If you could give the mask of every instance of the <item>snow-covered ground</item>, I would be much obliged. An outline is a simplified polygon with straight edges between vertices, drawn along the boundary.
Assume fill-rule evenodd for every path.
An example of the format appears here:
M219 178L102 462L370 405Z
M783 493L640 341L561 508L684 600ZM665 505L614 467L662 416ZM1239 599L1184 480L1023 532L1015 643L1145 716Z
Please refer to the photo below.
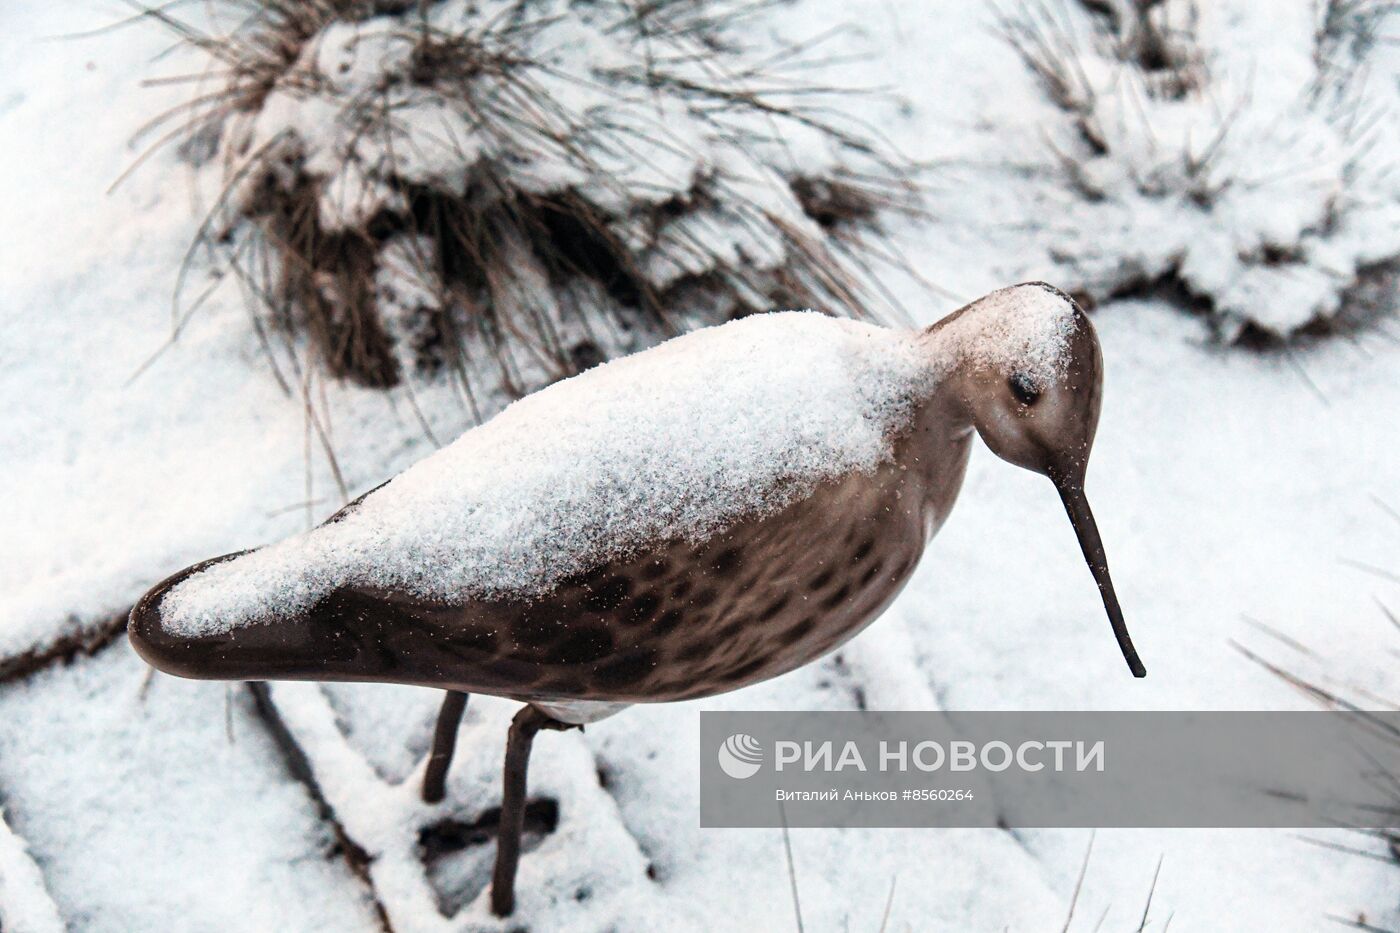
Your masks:
M491 920L482 897L492 846L475 842L422 864L419 829L449 818L469 824L499 800L498 770L510 703L473 698L443 806L426 809L413 796L438 698L428 691L372 686L275 686L270 695L345 832L371 859L362 875L285 761L247 689L149 676L125 643L0 688L0 928L109 930L376 929L382 912L395 929L785 929L795 924L781 833L698 829L696 736L699 709L850 708L860 693L872 708L1304 708L1307 702L1232 648L1232 640L1319 677L1343 675L1356 689L1391 697L1398 636L1375 601L1400 607L1400 584L1352 562L1397 571L1400 428L1392 414L1400 341L1395 321L1287 353L1254 354L1213 345L1206 322L1160 300L1110 302L1095 314L1107 366L1105 405L1088 483L1127 616L1151 676L1139 682L1126 675L1052 487L977 450L959 505L896 607L835 659L718 700L634 709L579 733L547 734L538 741L531 793L559 801L558 828L526 845L513 923ZM154 27L74 37L128 14L122 4L13 1L0 10L0 458L6 490L0 557L0 659L99 623L168 573L197 559L294 534L434 449L411 400L440 440L469 424L451 391L418 385L416 398L313 382L314 413L277 387L232 288L214 295L171 343L171 287L203 207L191 169L165 150L110 195L105 191L138 153L127 142L141 124L188 93L182 86L140 87L170 40ZM1119 260L1154 278L1180 252L1181 277L1236 324L1267 290L1278 320L1341 293L1353 267L1393 253L1395 195L1384 180L1344 185L1323 126L1292 113L1299 89L1258 91L1250 147L1221 158L1226 166L1257 160L1248 191L1207 216L1115 180L1123 163L1090 166L1116 196L1093 202L1071 191L1046 143L1067 125L978 4L804 1L789 19L816 32L839 19L863 24L841 41L881 51L874 63L831 66L833 79L895 86L909 111L882 121L896 144L929 165L931 221L898 230L900 248L946 298L894 283L921 324L996 286L1029 278L1093 285ZM1071 929L1136 930L1160 859L1147 930L1314 930L1334 915L1400 928L1396 867L1273 831L1098 831ZM1058 930L1064 925L1089 832L819 830L792 834L795 875L807 929L879 928L889 900L889 929ZM1311 2L1292 0L1262 22L1240 1L1215 5L1200 32L1216 69L1243 82L1257 56L1275 55L1279 80L1305 84ZM1276 155L1289 147L1262 128L1290 121L1320 149L1304 184ZM1368 80L1391 92L1400 57L1373 59ZM1262 274L1252 259L1267 242L1295 258ZM1140 132L1125 130L1111 157L1142 160ZM1339 218L1330 238L1314 223L1320 189ZM1189 136L1192 116L1172 113L1161 123ZM1290 183L1258 195L1258 180L1276 174ZM1360 836L1331 840L1381 852ZM1247 619L1307 646L1306 654ZM334 449L343 490L323 452ZM1383 169L1384 144L1365 163Z

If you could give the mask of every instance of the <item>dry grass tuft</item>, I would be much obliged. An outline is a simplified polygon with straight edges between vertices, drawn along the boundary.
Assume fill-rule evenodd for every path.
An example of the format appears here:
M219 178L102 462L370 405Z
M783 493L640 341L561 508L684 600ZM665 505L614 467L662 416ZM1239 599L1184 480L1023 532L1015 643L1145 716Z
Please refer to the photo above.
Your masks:
M1378 42L1386 41L1382 33L1382 25L1387 18L1400 9L1400 4L1392 0L1321 0L1318 6L1314 59L1325 82L1344 84L1356 76L1362 62Z
M1184 186L1198 202L1212 201L1210 170L1219 141L1199 153L1187 147L1177 164L1166 168L1141 161L1140 153L1122 150L1122 129L1106 126L1102 106L1105 89L1118 94L1131 87L1146 102L1178 102L1202 93L1209 78L1195 38L1197 11L1194 0L1127 2L1120 0L1038 0L997 11L998 31L1038 81L1047 98L1069 117L1075 135L1068 146L1046 140L1070 189L1091 204L1111 197L1093 165L1106 159L1118 160L1141 194L1158 198ZM1228 130L1228 121L1219 129L1220 142Z
M815 45L770 40L755 24L778 0L501 0L414 2L399 0L223 0L214 7L226 20L197 26L164 7L144 11L214 62L207 74L186 76L199 90L184 107L152 123L192 159L218 160L225 186L196 240L180 291L196 258L236 277L256 304L258 332L305 333L326 371L371 387L393 387L411 373L451 373L476 411L478 395L499 385L514 394L695 325L781 307L813 307L860 317L880 316L870 267L899 260L878 244L881 215L918 210L910 169L880 144L878 134L832 108L832 92L793 76Z
M1393 746L1400 747L1400 730L1377 714L1400 710L1400 701L1391 693L1389 681L1366 676L1368 672L1329 670L1324 659L1306 645L1264 623L1246 617L1245 621L1274 641L1274 650L1254 649L1232 639L1229 644L1244 657L1298 693L1310 703L1324 710L1346 713L1353 727L1359 728ZM1400 865L1400 832L1393 827L1372 829L1346 826L1366 843L1361 848L1304 836L1305 841L1363 857ZM1383 762L1372 760L1377 768L1372 780L1390 797L1389 810L1400 807L1400 775L1389 770ZM1392 639L1400 630L1400 618L1387 601L1373 594L1380 630ZM1389 569L1354 560L1343 561L1376 578L1392 583L1400 581L1400 576ZM1354 917L1329 915L1333 921L1361 930L1394 933L1368 923L1364 913ZM1400 513L1384 499L1373 497L1374 503L1386 517L1400 525ZM1376 644L1376 657L1383 657L1382 647L1393 653L1397 650L1382 639ZM1281 645L1292 661L1284 661L1271 657ZM1384 853L1375 852L1375 842L1383 843Z
M1094 59L1113 61L1117 69L1135 79L1150 98L1180 100L1200 90L1208 81L1203 58L1194 38L1198 13L1194 2L1169 4L1161 0L1118 2L1111 0L1036 0L1007 10L998 9L998 31L1040 82L1049 99L1074 118L1076 128L1091 157L1104 156L1110 151L1110 142L1097 121L1095 83L1091 77ZM1077 31L1068 8L1075 2L1088 16L1090 27L1087 36Z
M1400 6L1395 0L1320 0L1315 35L1294 43L1293 69L1254 69L1269 60L1241 42L1242 30L1267 30L1267 15L1208 21L1196 0L1034 0L1002 9L997 31L1026 67L1047 101L1061 112L1043 130L1053 179L1071 196L1055 221L1057 275L1072 290L1099 298L1152 293L1203 317L1218 341L1248 348L1283 348L1323 335L1385 333L1394 305L1383 292L1394 281L1395 248L1372 206L1387 199L1397 174L1389 113L1393 89L1367 78L1371 50L1390 40L1384 34Z

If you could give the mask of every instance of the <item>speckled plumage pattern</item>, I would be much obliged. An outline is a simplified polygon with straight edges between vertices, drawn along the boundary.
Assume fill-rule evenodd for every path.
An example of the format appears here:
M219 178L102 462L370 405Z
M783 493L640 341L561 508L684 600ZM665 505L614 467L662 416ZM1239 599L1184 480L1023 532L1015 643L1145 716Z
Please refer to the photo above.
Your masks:
M461 689L502 691L525 700L664 701L702 696L732 689L798 667L855 634L878 614L906 581L923 546L926 522L918 500L895 467L841 481L768 519L745 522L697 546L678 541L629 562L604 566L568 582L546 600L477 605L467 625L479 645L490 644L496 655L483 663L480 685L464 674ZM507 687L493 680L497 672L513 680ZM530 672L520 677L521 662Z

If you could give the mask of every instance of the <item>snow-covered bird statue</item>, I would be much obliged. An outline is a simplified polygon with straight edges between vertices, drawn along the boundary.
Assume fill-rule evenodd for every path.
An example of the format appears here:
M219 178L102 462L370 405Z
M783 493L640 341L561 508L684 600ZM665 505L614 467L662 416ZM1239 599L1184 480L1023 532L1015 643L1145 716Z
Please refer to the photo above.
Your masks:
M195 564L157 585L133 608L129 636L142 656L161 671L194 678L395 682L449 690L423 786L425 799L438 800L466 695L478 691L524 702L510 729L491 907L500 916L512 912L530 745L538 730L590 723L630 704L700 698L763 681L809 663L853 637L882 612L909 579L927 543L948 516L963 480L974 429L1000 458L1049 477L1063 499L1129 669L1144 676L1121 613L1083 484L1101 401L1101 354L1092 324L1068 296L1038 282L995 291L923 330L903 331L798 311L760 315L689 334L558 383L524 399L303 534L273 545Z

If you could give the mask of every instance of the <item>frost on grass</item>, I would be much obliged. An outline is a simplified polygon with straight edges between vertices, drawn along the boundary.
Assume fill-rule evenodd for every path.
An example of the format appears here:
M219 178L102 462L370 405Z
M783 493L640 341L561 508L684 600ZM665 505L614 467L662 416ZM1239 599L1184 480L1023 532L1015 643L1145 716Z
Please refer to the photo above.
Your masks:
M321 360L336 374L389 387L410 372L448 369L470 395L484 374L515 393L700 324L780 307L820 307L860 318L874 313L866 270L881 252L868 247L882 209L912 210L914 196L899 159L882 154L873 130L830 105L833 93L801 78L807 56L815 46L775 36L765 0L438 0L431 3L318 1L262 3L250 14L240 4L215 5L212 23L199 28L177 18L167 6L152 14L195 44L215 61L174 133L188 151L224 167L225 187L199 239L218 266L236 275L262 309L258 324L265 339L288 328L308 332ZM219 30L221 10L236 14L230 29Z
M1107 0L1043 0L1004 13L999 27L1061 117L1042 129L1057 188L1040 199L1055 215L1036 217L1035 228L1059 274L1092 296L1107 297L1166 284L1209 318L1224 340L1253 336L1281 339L1346 314L1348 296L1371 269L1400 254L1400 131L1393 113L1400 102L1392 60L1374 56L1378 34L1395 12L1395 4L1329 0L1316 4Z
M542 594L560 579L650 544L676 538L699 540L741 517L771 511L808 493L823 480L877 467L891 456L894 437L911 417L913 402L931 376L918 351L917 334L808 313L790 312L757 316L686 335L538 391L399 476L336 522L236 560L214 565L172 590L162 604L168 626L192 634L306 608L338 584L400 589L430 599Z

